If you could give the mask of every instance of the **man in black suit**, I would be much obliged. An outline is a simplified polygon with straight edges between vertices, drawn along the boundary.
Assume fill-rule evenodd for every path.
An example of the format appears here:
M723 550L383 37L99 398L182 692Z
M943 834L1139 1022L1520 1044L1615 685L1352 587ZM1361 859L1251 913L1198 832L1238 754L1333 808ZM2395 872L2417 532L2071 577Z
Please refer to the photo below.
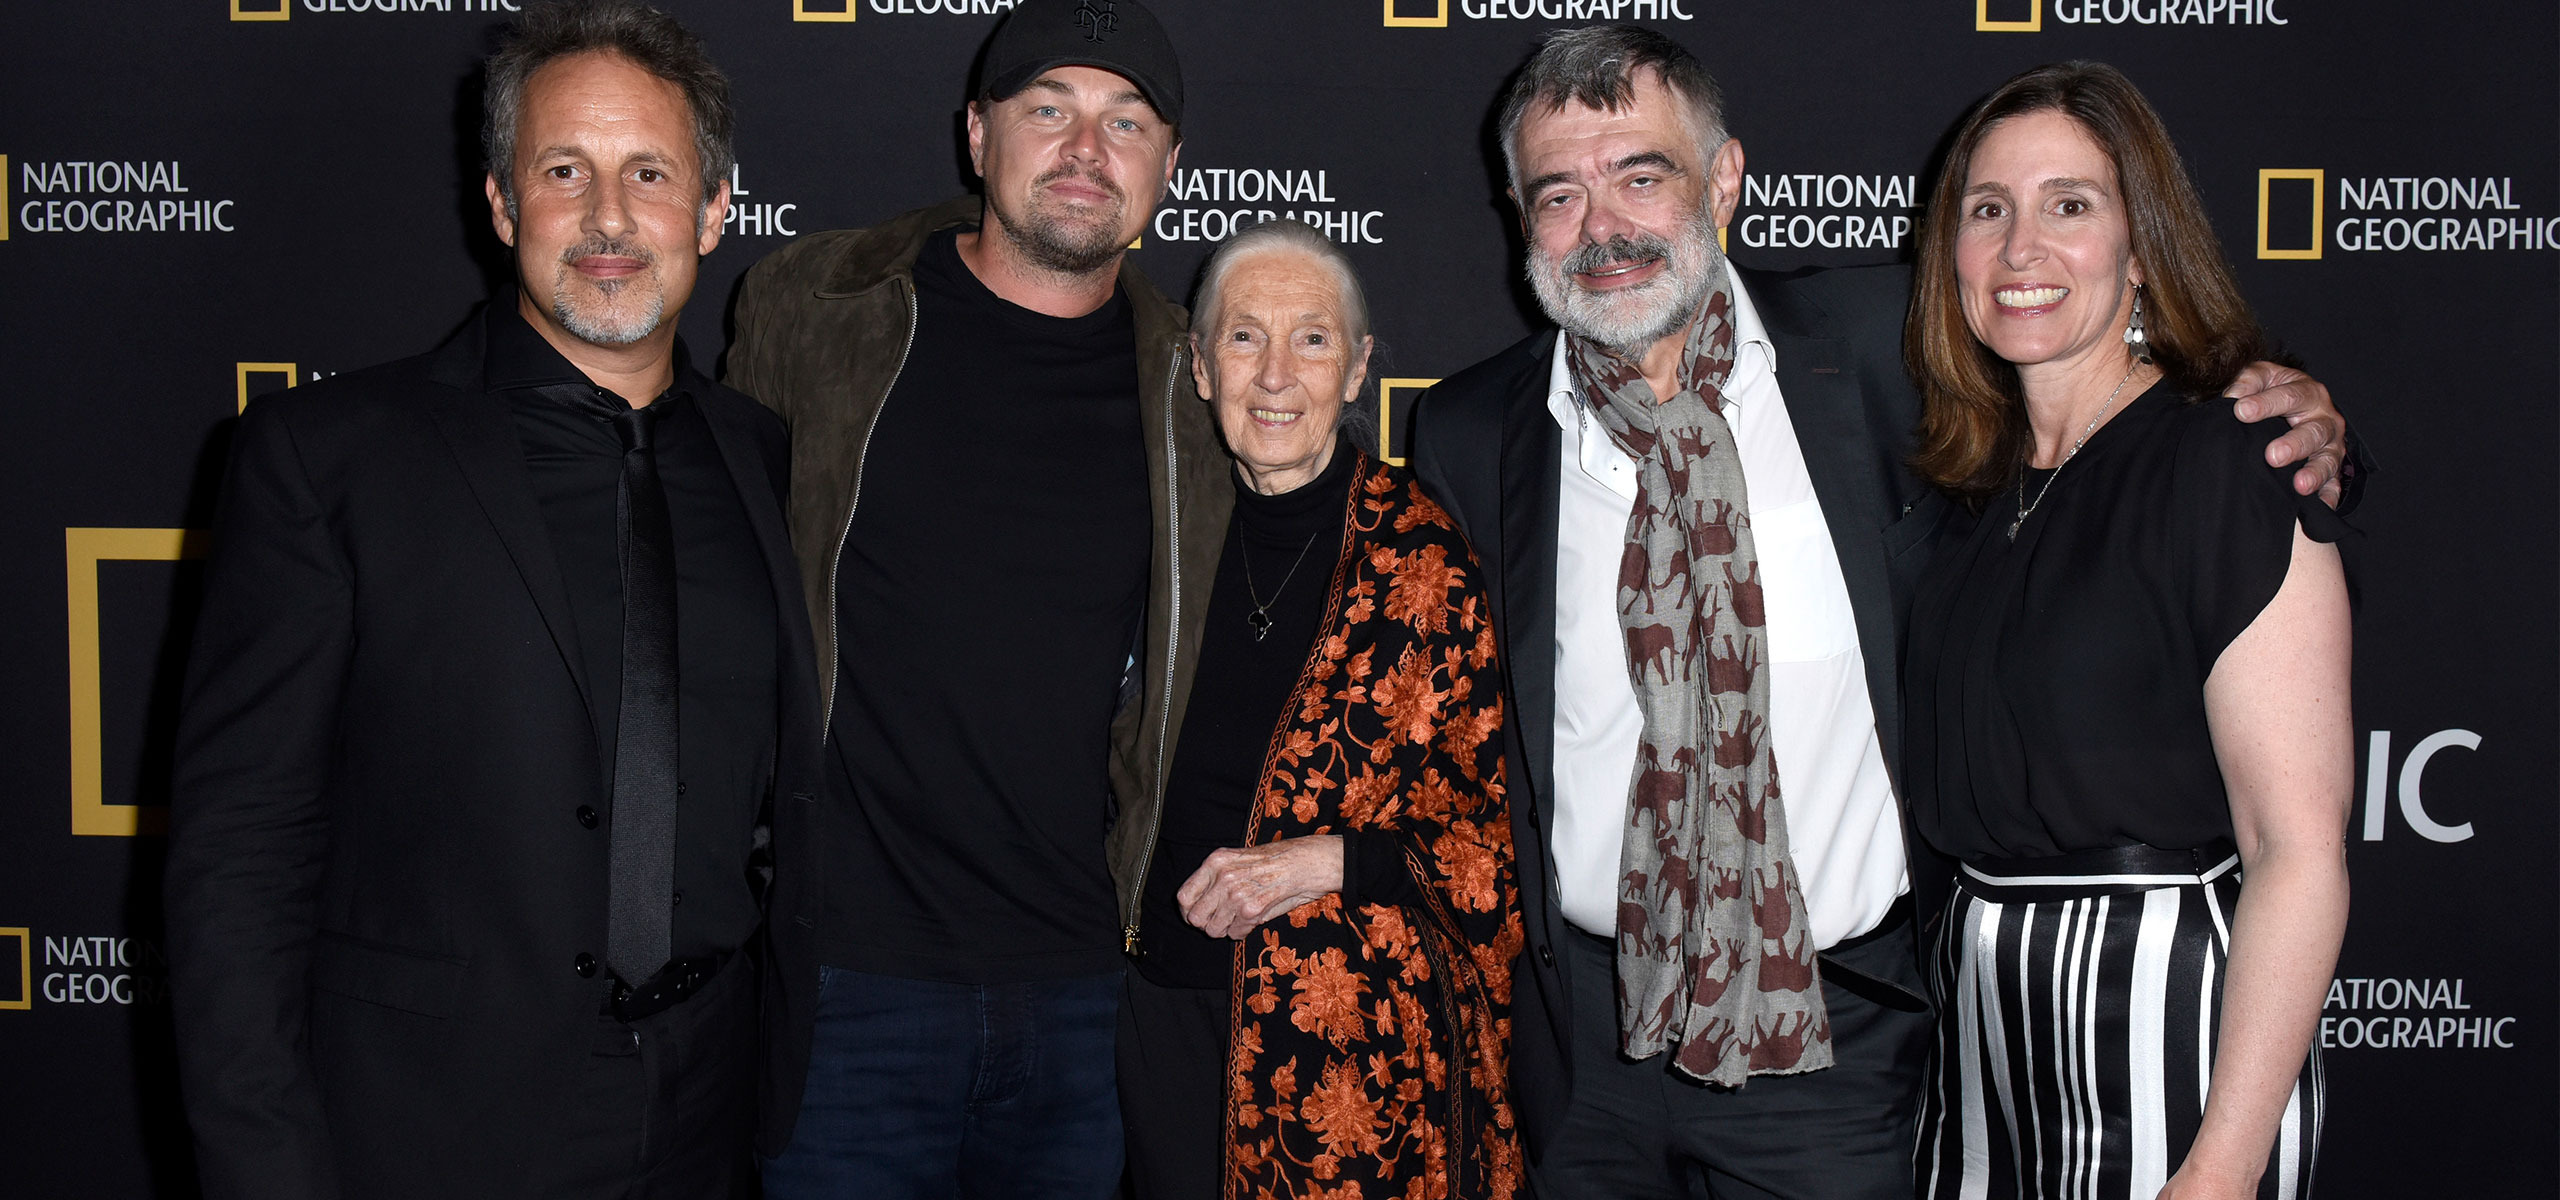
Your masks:
M531 11L488 65L487 197L519 278L434 352L256 401L240 421L183 711L166 901L182 1078L208 1197L721 1196L740 1181L753 1116L758 992L752 956L776 851L798 853L819 744L810 640L780 505L789 455L779 420L695 370L674 330L727 210L732 125L726 83L693 37L664 14L628 3L580 3Z
M1690 53L1657 33L1604 25L1554 35L1515 80L1501 119L1504 149L1540 304L1558 325L1433 387L1416 407L1413 452L1422 481L1459 518L1494 594L1510 689L1511 798L1529 943L1517 969L1512 1064L1536 1190L1545 1197L1908 1197L1914 1124L1929 1025L1912 914L1933 914L1950 869L1905 835L1892 790L1901 733L1897 681L1903 603L1944 509L1901 464L1920 406L1898 356L1909 272L1895 267L1774 275L1725 268L1715 232L1730 220L1744 174L1741 145L1724 134L1717 87ZM1729 353L1730 372L1695 390L1723 413L1711 426L1749 484L1738 505L1756 557L1739 568L1733 611L1766 611L1740 661L1766 681L1766 710L1748 713L1772 745L1771 810L1788 906L1755 910L1778 955L1818 956L1830 1061L1770 1038L1724 1086L1705 1084L1681 1037L1642 1043L1649 1003L1620 1016L1627 983L1643 981L1642 947L1682 914L1647 908L1645 875L1620 857L1632 822L1652 844L1651 801L1631 805L1630 779L1657 722L1627 673L1627 635L1659 631L1620 626L1621 575L1649 606L1721 586L1703 573L1666 582L1634 533L1662 509L1637 506L1642 465L1604 423L1620 405L1667 413L1695 387L1699 361ZM2339 421L2317 384L2261 363L2233 386L2265 412L2293 416L2285 454L2318 453L2300 484L2333 475ZM1727 755L1716 747L1659 748L1650 765ZM1726 969L1710 955L1683 967L1705 977ZM1691 1024L1692 1039L1730 1027ZM1702 989L1699 1012L1723 997Z

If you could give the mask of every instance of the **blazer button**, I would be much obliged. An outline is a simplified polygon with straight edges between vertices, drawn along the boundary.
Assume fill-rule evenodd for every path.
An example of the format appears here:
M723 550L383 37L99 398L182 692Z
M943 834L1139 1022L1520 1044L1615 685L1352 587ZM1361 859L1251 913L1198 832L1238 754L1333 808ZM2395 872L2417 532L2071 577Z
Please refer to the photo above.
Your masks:
M591 830L597 828L599 823L599 815L596 809L591 806L581 805L575 810L575 817L578 823L583 827Z
M1551 947L1542 944L1538 949L1538 956L1543 965L1551 968L1556 964Z
M580 952L573 961L573 969L580 978L591 978L596 974L597 962L590 953Z

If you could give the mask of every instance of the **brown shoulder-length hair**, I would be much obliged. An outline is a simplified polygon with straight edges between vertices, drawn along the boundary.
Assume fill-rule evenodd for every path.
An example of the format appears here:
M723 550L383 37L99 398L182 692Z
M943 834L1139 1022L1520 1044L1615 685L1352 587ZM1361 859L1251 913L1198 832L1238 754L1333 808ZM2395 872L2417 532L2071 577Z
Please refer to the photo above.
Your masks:
M2265 356L2265 336L2236 286L2186 170L2157 113L2123 73L2103 63L2074 61L2038 67L2010 79L1972 111L1956 135L1922 221L1915 287L1905 329L1905 365L1922 390L1925 411L1913 466L1923 477L1960 496L1981 497L2008 485L2028 444L2029 429L2017 372L1973 335L1961 310L1955 247L1973 155L1992 129L2009 118L2051 109L2072 118L2113 162L2130 232L2131 250L2145 274L2144 319L2150 352L2173 386L2192 395L2212 394L2249 362Z

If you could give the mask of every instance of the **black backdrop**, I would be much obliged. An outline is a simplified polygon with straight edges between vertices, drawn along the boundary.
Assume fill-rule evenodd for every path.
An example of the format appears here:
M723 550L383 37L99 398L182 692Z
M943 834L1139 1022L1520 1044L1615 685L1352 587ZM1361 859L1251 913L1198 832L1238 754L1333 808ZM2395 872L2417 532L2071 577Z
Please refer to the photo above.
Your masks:
M2549 1L2452 5L2405 0L1158 0L1186 61L1190 116L1180 178L1135 257L1169 292L1185 292L1206 246L1244 210L1311 214L1349 244L1372 289L1390 453L1413 389L1514 341L1531 321L1487 130L1497 85L1544 29L1612 16L1646 21L1691 44L1724 78L1751 176L1731 250L1759 267L1880 262L1907 253L1911 200L1964 105L2021 67L2074 56L2114 61L2146 88L2178 136L2243 285L2269 324L2333 386L2383 464L2365 511L2356 685L2362 762L2351 839L2356 911L2323 1025L2334 1091L2322 1182L2328 1195L2550 1196L2560 1189L2555 780L2555 396L2560 394L2560 21ZM415 352L439 339L486 288L495 259L476 163L476 65L506 0L9 0L0 45L0 321L11 382L0 415L0 629L0 1114L0 1195L192 1195L170 1059L156 897L169 732L195 573L223 436L244 395ZM736 79L741 119L738 212L682 324L698 355L719 350L736 275L796 233L866 223L965 187L958 112L972 60L1005 0L672 0Z

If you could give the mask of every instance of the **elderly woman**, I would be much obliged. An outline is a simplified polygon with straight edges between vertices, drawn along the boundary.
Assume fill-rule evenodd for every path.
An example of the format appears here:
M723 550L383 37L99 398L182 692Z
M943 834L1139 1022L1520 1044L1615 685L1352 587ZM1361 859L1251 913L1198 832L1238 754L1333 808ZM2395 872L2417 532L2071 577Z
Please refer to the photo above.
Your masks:
M2118 71L2072 62L2027 72L1998 89L1961 126L1927 216L1905 345L1927 405L1917 467L1970 509L1943 537L1915 595L1906 655L1908 802L1919 831L1962 864L1934 966L1940 1030L1916 1163L1931 1196L2292 1197L2309 1190L2322 1098L2313 1034L2347 915L2343 838L2352 781L2348 605L2332 514L2263 462L2264 434L2235 421L2217 389L2264 345L2158 116Z
M1235 459L1235 506L1228 526L1185 533L1223 539L1143 898L1122 1018L1120 1082L1138 1196L1507 1197L1517 1191L1520 1166L1505 1082L1509 963L1521 944L1499 740L1502 706L1488 606L1461 535L1406 472L1376 460L1338 432L1365 375L1370 347L1362 292L1343 253L1305 224L1279 220L1227 241L1207 263L1193 322L1194 377Z

